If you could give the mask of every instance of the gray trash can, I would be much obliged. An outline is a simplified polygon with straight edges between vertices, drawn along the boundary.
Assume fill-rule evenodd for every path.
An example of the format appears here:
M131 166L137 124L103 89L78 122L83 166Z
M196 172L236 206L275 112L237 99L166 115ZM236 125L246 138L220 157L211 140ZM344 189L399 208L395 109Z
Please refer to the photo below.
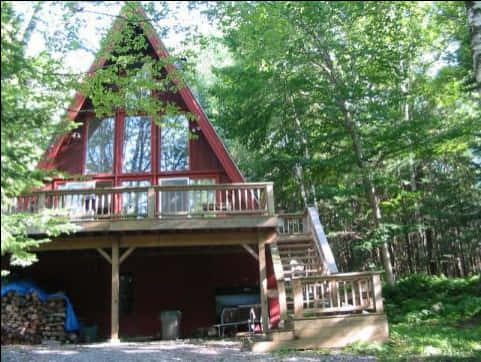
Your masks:
M162 329L162 340L169 340L178 339L180 336L180 327L181 317L182 313L177 310L165 310L167 311L162 311L160 316Z

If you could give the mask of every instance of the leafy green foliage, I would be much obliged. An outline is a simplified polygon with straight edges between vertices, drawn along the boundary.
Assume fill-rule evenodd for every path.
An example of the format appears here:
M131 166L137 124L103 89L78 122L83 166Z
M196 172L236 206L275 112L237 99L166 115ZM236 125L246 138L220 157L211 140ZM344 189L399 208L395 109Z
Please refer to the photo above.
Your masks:
M3 1L1 5L2 29L1 45L2 49L1 88L1 102L2 106L1 119L1 200L2 204L1 233L1 256L9 255L13 264L27 265L35 260L35 255L30 251L40 243L48 241L48 237L42 240L29 238L28 232L33 227L40 225L46 229L47 236L53 236L70 230L70 225L63 220L47 213L43 213L35 216L22 214L12 214L8 212L16 201L15 197L21 194L43 186L43 180L53 174L35 168L51 141L70 129L70 126L56 117L56 113L63 112L68 92L73 83L64 79L59 79L52 75L60 72L61 62L52 58L46 52L34 57L25 55L25 39L19 38L20 30L19 20L15 14L10 3Z
M467 84L472 75L466 59L468 42L467 21L463 3L449 2L419 3L411 2L226 2L212 7L210 14L223 29L222 42L232 54L233 63L213 70L216 82L209 92L215 100L210 114L234 147L234 155L249 178L274 180L278 210L300 210L307 204L317 204L343 270L370 268L389 252L396 274L401 275L420 271L461 275L473 272L481 259L468 256L481 254L476 233L480 226L481 194L479 186L479 162L475 164L472 151L478 149L481 112L479 95L471 91Z
M411 360L419 358L431 358L436 361L467 360L475 360L481 356L481 283L479 277L453 279L442 277L434 277L421 274L404 278L396 283L394 287L384 286L383 293L389 322L390 336L389 342L383 345L360 343L348 348L348 351L364 354L373 354L378 356L383 360Z

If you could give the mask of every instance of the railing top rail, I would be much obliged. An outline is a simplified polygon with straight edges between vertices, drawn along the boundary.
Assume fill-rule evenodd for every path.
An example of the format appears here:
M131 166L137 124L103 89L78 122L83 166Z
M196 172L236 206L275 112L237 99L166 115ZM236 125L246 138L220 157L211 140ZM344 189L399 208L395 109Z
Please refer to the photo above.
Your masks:
M112 193L135 192L144 192L151 188L153 188L158 191L182 191L205 190L220 190L243 189L262 188L274 184L271 182L258 182L254 183L243 183L221 184L195 185L158 185L137 187L133 186L126 187L122 186L117 187L105 188L78 189L50 190L34 191L31 195L36 195L43 194L51 196L54 195L83 194L95 194ZM25 196L30 196L28 195L22 195Z
M383 271L367 271L363 272L340 273L314 277L305 277L293 278L299 280L303 283L307 283L328 280L346 280L357 279L360 277L367 277L375 275L379 275L383 273Z
M152 186L155 190L175 191L179 191L186 190L184 191L197 190L222 190L241 189L245 189L264 188L273 183L237 183L233 184L217 184L195 185L158 185Z

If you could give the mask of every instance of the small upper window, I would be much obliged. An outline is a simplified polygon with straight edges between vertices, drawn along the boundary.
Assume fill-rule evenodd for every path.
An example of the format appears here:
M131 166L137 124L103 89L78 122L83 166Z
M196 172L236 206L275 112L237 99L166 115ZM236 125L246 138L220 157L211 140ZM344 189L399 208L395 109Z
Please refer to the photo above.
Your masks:
M85 172L86 174L113 173L114 142L114 125L115 123L114 118L107 118L103 119L96 119L89 122L88 129Z
M161 164L160 167L161 171L172 171L187 170L189 167L189 136L188 121L185 116L182 115L165 119L163 123L164 127L161 130L161 155L160 160Z
M126 117L124 124L124 134L122 172L125 173L141 173L150 172L151 168L151 122L149 118L145 117Z

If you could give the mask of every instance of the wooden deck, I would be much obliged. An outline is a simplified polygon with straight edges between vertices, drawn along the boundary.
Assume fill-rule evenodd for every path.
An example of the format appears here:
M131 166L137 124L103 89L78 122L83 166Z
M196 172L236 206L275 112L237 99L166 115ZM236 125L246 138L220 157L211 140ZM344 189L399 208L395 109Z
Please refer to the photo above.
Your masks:
M140 231L194 230L261 229L278 227L274 206L273 183L248 183L201 185L132 187L42 191L19 198L15 206L9 212L14 213L39 213L47 210L55 215L67 217L76 228L76 233ZM42 234L43 230L32 229L29 234L36 235Z

